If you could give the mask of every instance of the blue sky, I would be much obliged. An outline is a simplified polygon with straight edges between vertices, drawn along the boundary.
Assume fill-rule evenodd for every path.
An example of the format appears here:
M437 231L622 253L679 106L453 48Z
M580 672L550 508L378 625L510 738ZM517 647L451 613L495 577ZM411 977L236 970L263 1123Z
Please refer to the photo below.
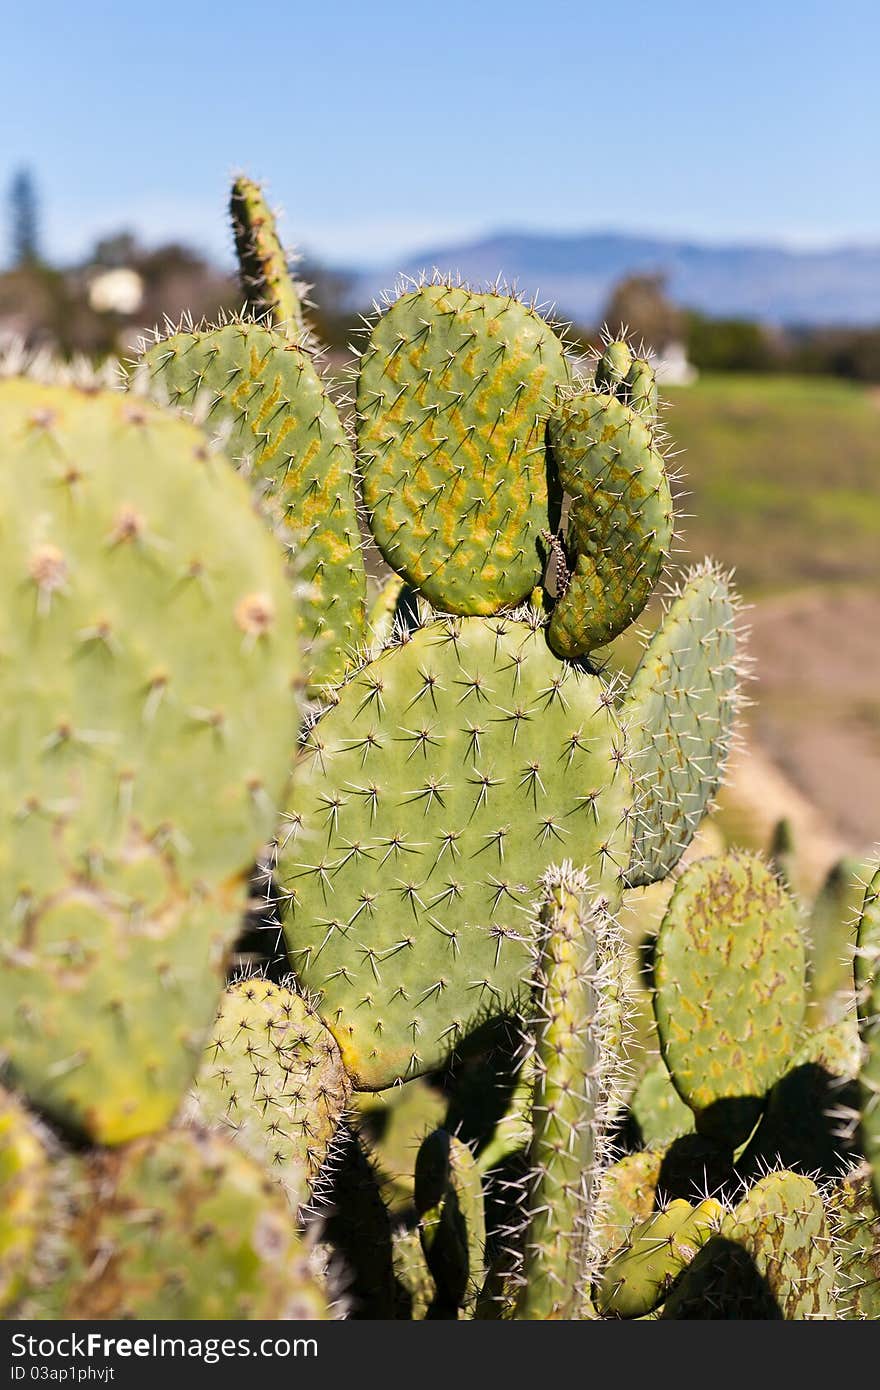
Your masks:
M687 0L503 0L388 0L231 3L227 0L147 0L143 3L46 0L14 4L4 21L0 57L0 182L5 188L16 165L31 165L40 186L47 250L63 258L79 254L102 232L130 226L151 242L175 235L219 256L226 253L225 200L228 175L239 167L266 181L283 210L285 238L337 262L383 263L403 251L501 227L560 231L607 228L805 244L880 239L880 117L876 101L880 8L875 1L745 0L723 5Z

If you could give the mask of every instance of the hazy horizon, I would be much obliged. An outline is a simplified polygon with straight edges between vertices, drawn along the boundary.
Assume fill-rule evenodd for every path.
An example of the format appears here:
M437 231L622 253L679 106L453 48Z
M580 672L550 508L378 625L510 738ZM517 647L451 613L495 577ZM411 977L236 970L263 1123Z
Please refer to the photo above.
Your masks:
M76 260L101 235L127 227L149 244L179 238L218 260L230 258L224 206L229 175L239 167L264 180L283 211L284 238L335 265L375 266L434 245L473 240L506 229L552 235L607 230L715 243L817 247L874 244L880 239L880 186L866 172L876 165L875 56L880 38L880 12L861 0L829 19L826 7L789 0L708 13L693 0L657 7L637 0L626 11L586 10L551 0L539 12L519 0L475 6L448 0L440 29L429 13L397 0L365 8L347 2L306 10L271 0L260 7L260 37L251 43L238 6L194 0L182 10L162 0L139 12L99 0L72 18L61 0L48 0L40 9L19 10L0 59L4 91L3 186L21 165L32 169L40 192L45 250L58 261Z

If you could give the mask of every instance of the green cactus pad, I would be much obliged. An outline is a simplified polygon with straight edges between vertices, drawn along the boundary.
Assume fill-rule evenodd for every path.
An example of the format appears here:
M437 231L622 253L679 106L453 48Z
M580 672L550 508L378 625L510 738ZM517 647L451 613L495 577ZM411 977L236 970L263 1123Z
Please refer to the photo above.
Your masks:
M597 890L612 898L618 893L620 865L628 862L631 786L619 727L602 681L552 657L540 626L500 619L434 622L369 664L341 689L337 703L311 730L291 799L290 822L275 868L291 962L305 989L320 996L319 1010L336 1037L356 1089L375 1090L434 1068L485 1016L502 1012L522 998L529 961L530 914L539 875L566 854L586 870Z
M856 1020L848 1019L810 1036L791 1060L785 1073L771 1090L763 1116L744 1153L738 1158L737 1171L749 1180L776 1166L834 1179L854 1158L852 1127L843 1122L843 1113L857 1105L856 1081L861 1060Z
M393 1266L395 1282L397 1287L395 1316L399 1319L410 1320L426 1320L436 1297L436 1287L425 1259L419 1234L416 1230L398 1229L393 1236Z
M722 857L694 861L680 879L659 930L655 960L655 1014L663 1056L679 1095L693 1109L699 1131L734 1145L746 1139L761 1111L766 1092L785 1071L797 1049L806 1006L805 951L794 906L764 863L754 856L734 851Z
M571 499L568 522L567 549L573 569L564 592L559 597L550 619L549 640L558 655L572 659L610 641L639 616L654 587L671 542L673 522L672 501L663 458L656 446L651 424L614 396L585 391L561 404L550 416L549 435L559 479Z
M294 1230L286 1198L251 1159L221 1137L183 1131L169 1131L110 1152L95 1151L84 1159L73 1185L66 1228L59 1234L53 1276L46 1286L35 1289L27 1307L28 1316L64 1320L125 1320L318 1319L327 1317L326 1297L309 1273L307 1251Z
M295 1207L306 1201L325 1160L350 1094L350 1087L335 1040L301 997L264 979L252 978L233 984L226 991L190 1097L189 1113L198 1124L224 1130L264 1165L264 1170L281 1183Z
M193 414L221 437L225 451L243 473L255 478L262 506L291 552L294 577L302 589L296 628L305 645L309 685L313 692L342 676L355 648L365 640L366 581L357 512L353 455L339 416L307 350L288 342L280 332L260 323L231 321L214 328L178 332L149 344L134 372L134 383L145 383L150 392Z
M290 273L289 261L278 236L275 218L258 184L242 175L234 179L230 199L230 214L243 294L251 311L258 315L270 315L276 326L284 329L289 337L301 336L306 327L303 308L303 288Z
M537 1019L534 1068L533 1137L529 1153L528 1222L516 1316L523 1319L572 1318L580 1308L592 1278L591 1224L596 1202L607 1118L604 1104L615 1089L610 1071L619 1065L619 1058L609 1046L608 1022L603 1005L603 984L608 962L620 953L620 941L601 903L589 900L583 883L564 866L546 876L547 901L543 910L535 984Z
M875 1200L880 1205L880 869L866 888L858 932L856 963L856 978L860 1027L864 1057L859 1079L861 1102L861 1135L865 1156L871 1166Z
M784 1171L771 1173L755 1184L744 1201L723 1222L720 1235L709 1240L666 1301L662 1317L682 1319L720 1319L781 1318L788 1320L832 1319L837 1315L834 1296L836 1278L830 1229L820 1193L810 1178Z
M661 1150L641 1150L627 1155L610 1165L603 1173L597 1199L594 1238L598 1249L608 1256L618 1248L634 1225L647 1219L654 1209L663 1156Z
M51 1178L48 1154L31 1117L13 1096L0 1091L0 1314L12 1308L22 1290L26 1274L41 1236L51 1235L46 1207Z
M662 1302L669 1290L711 1234L719 1229L724 1213L723 1207L714 1199L708 1199L695 1207L685 1200L672 1201L663 1211L654 1214L631 1230L624 1245L607 1264L598 1282L595 1296L598 1309L605 1317L638 1318L650 1312Z
M866 882L872 871L871 865L863 859L846 856L832 865L813 903L808 922L810 1013L817 1027L835 1022L852 1004L855 934L864 897Z
M485 1279L484 1255L486 1234L483 1195L480 1174L469 1147L439 1128L423 1140L416 1159L414 1195L422 1247L427 1265L436 1287L436 1296L432 1311L434 1316L457 1317L459 1308L468 1314Z
M191 1078L222 987L223 958L239 927L252 860L273 832L299 710L291 686L298 669L293 606L281 555L252 510L246 486L192 426L125 395L11 379L0 383L0 522L4 534L0 628L0 812L3 988L0 1015L2 1050L14 1082L58 1123L101 1143L118 1143L166 1124Z
M561 342L535 311L508 295L478 293L445 284L427 284L402 295L377 319L361 361L357 396L359 461L372 531L386 560L438 609L459 614L487 615L522 601L542 578L545 559L541 531L555 528L559 498L548 484L545 439L547 417L569 375Z
M414 1159L425 1136L443 1123L447 1105L444 1093L423 1076L375 1093L355 1092L352 1099L354 1114L351 1124L368 1149L371 1160L381 1177L383 1198L392 1214L412 1212L414 1196Z
M735 608L726 576L708 563L691 571L670 601L662 623L647 648L622 703L621 714L632 734L634 775L641 794L635 822L633 859L627 879L631 887L643 886L668 876L689 844L719 784L728 751L736 708L737 690Z
M849 1173L836 1184L829 1195L828 1210L838 1273L837 1317L856 1320L880 1320L880 1215L874 1200L870 1172L865 1166Z
M645 1073L630 1101L630 1108L638 1126L641 1140L645 1147L664 1149L675 1140L694 1131L694 1118L692 1110L680 1097L673 1084L667 1067L661 1059Z

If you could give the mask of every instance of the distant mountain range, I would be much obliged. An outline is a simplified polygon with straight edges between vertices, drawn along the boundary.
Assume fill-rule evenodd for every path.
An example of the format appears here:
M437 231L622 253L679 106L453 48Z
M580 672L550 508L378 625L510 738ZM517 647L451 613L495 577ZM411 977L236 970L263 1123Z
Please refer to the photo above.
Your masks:
M880 245L854 245L814 251L767 246L702 244L686 241L608 233L546 235L509 232L462 244L429 248L410 257L400 267L356 273L355 298L361 305L394 285L399 271L412 274L435 268L460 275L471 283L493 282L500 273L526 293L556 304L560 313L586 325L597 322L614 284L627 273L660 271L666 275L668 292L675 302L717 316L743 316L781 325L880 324Z

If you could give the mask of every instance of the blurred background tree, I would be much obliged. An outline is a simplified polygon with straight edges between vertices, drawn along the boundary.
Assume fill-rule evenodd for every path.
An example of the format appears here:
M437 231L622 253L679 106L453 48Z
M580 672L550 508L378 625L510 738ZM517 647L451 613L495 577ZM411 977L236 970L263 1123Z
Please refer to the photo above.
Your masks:
M619 281L613 291L602 316L603 322L613 336L618 336L625 330L638 342L656 353L662 353L672 343L683 339L684 317L681 311L666 295L666 277L661 274L634 274Z
M32 173L26 167L15 171L10 185L9 196L10 242L12 265L16 267L32 265L39 261L39 208L35 183Z

